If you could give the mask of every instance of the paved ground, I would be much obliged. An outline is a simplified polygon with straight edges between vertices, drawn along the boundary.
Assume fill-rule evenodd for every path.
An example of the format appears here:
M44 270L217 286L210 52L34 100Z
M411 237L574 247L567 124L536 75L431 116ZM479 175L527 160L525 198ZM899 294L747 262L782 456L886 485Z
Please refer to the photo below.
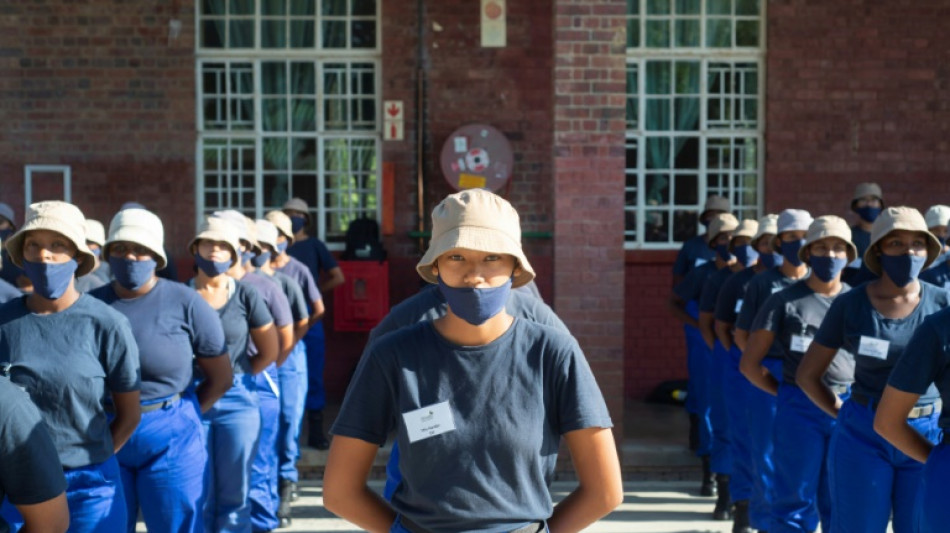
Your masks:
M660 533L698 533L703 532L726 533L731 531L731 522L715 522L710 519L714 499L694 496L697 483L690 481L657 481L653 482L633 482L625 484L626 495L624 503L610 515L585 531L593 533L637 533L641 532ZM280 532L287 531L316 533L345 531L356 532L361 530L327 512L322 505L322 489L319 482L309 481L301 488L301 498L294 506L295 518L291 528L276 530ZM554 488L556 501L562 498L573 486L568 482L556 482ZM374 483L374 487L380 487L381 483Z

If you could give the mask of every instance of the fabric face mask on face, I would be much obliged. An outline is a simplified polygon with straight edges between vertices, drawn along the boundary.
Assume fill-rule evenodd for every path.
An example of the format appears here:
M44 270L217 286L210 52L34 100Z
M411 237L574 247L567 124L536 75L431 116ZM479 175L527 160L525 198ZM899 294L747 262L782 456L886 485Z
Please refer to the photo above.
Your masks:
M760 263L767 268L773 268L782 265L784 261L783 257L779 254L775 253L769 253L760 255L759 260Z
M197 267L210 277L215 277L225 273L231 267L231 261L213 261L205 259L198 254L194 255Z
M438 286L453 313L472 325L479 325L501 312L504 308L509 296L513 279L509 278L502 286L489 288L460 288L450 287L443 282L442 277L438 276Z
M894 284L899 287L903 287L916 280L926 261L926 256L922 256L907 254L894 256L882 254L879 259L881 267Z
M758 252L750 245L747 245L734 246L733 252L739 263L746 267L751 266L759 260L760 256Z
M795 241L783 241L781 244L781 251L785 261L789 262L792 265L797 267L803 264L798 255L798 252L804 244L805 240L797 240Z
M872 223L875 221L882 211L881 207L877 207L863 206L865 207L860 207L855 210L861 219L867 222Z
M109 257L109 266L118 283L124 288L131 291L136 291L141 288L150 281L154 273L157 263L154 259L138 260L134 260L123 257Z
M847 264L847 259L830 256L812 256L810 259L810 266L814 275L824 282L829 282L833 279L844 269Z
M283 241L285 242L277 243L276 248L277 254L279 255L283 254L286 250L288 246L288 241Z
M61 297L67 290L75 272L79 266L74 258L64 263L55 263L33 262L23 259L24 274L30 279L36 294L50 300L55 300Z
M263 252L252 259L251 258L251 262L254 267L259 268L269 261L271 255L269 251L267 252Z
M295 235L305 226L306 218L301 216L294 216L290 217L291 223L291 227L292 231Z

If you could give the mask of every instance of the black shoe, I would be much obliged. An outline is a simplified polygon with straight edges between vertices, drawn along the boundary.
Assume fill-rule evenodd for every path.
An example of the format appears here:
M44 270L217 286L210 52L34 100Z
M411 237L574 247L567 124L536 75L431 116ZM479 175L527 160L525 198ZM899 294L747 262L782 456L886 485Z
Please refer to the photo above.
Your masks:
M309 426L308 433L308 445L318 450L327 450L329 447L329 442L325 436L323 430L323 416L322 411L309 411L308 416L308 422Z
M755 533L755 529L751 528L749 514L749 500L741 500L735 502L734 513L734 521L732 531L732 533Z
M286 528L290 527L292 523L292 519L288 517L282 517L284 518L280 518L280 523L278 527L279 528Z
M710 468L710 456L707 455L701 456L703 472L703 477L700 490L700 495L708 497L715 496L717 495L717 488L714 480L714 476Z
M296 502L299 498L297 483L293 482L293 481L281 479L279 482L279 493L280 501Z
M718 496L713 513L713 520L726 521L733 519L733 504L731 500L729 486L729 476L722 474L716 474L716 480Z

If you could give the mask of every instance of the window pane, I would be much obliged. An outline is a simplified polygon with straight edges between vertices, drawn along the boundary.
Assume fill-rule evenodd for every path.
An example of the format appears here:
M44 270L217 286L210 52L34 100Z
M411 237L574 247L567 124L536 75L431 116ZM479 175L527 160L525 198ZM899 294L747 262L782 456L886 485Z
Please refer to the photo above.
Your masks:
M282 62L266 62L261 65L262 87L263 94L287 94L286 73L286 65Z
M315 7L316 0L290 0L290 11L292 15L299 16L314 16L316 12Z
M699 98L676 98L674 102L675 110L675 129L678 131L699 131L699 118L700 102Z
M263 20L261 23L261 46L264 48L282 48L286 47L286 24L283 20Z
M376 25L375 21L363 20L354 20L351 25L352 29L352 48L375 48L376 44Z
M292 20L291 23L291 48L298 48L307 49L316 47L315 26L314 20Z
M250 48L254 46L254 20L231 20L229 26L229 32L228 37L229 41L228 48Z
M674 167L678 169L700 169L700 145L698 137L677 137L673 145L675 153Z
M289 168L288 139L284 138L265 138L262 143L264 167L265 170L285 170Z
M673 214L673 240L679 242L685 241L697 234L698 216L698 211L690 210L676 210Z
M255 15L255 4L254 0L230 0L229 9L231 15Z
M736 15L749 15L756 16L760 15L760 0L736 0Z
M203 47L210 48L223 48L225 40L224 32L225 24L223 20L219 19L205 19L201 25L201 43Z
M226 7L226 0L203 0L201 3L203 15L224 15Z
M357 16L374 16L376 13L376 0L352 0L352 15Z
M647 163L646 168L651 169L663 169L670 168L670 139L666 137L648 137L646 140L646 155Z
M322 43L323 47L328 48L346 48L346 21L324 21L322 24L322 30L323 34Z
M670 233L669 214L666 210L656 210L646 209L644 213L645 242L669 242L671 237Z
M640 19L635 17L627 19L627 47L640 47Z
M316 102L314 98L308 99L294 99L292 107L292 130L306 132L316 130Z
M647 0L647 13L651 15L662 15L670 13L670 0Z
M671 77L672 63L668 61L648 61L646 68L646 84L647 94L658 94L665 95L671 93Z
M286 12L286 0L261 0L261 11L263 16L274 15L284 15Z
M676 94L699 94L700 90L700 62L685 62L681 61L676 63L675 69L676 75Z
M287 110L286 101L282 98L276 99L262 99L262 124L264 131L286 131L287 127Z
M640 10L640 0L627 0L626 4L627 8L626 13L629 15L635 15L639 14Z
M291 64L291 71L292 93L299 95L308 95L315 94L315 85L316 81L315 66L312 62L296 62Z
M665 98L648 98L646 101L646 129L650 131L669 131L672 127L670 104L670 100Z
M670 46L670 20L662 19L664 20L648 20L646 23L646 46L656 48L666 48Z
M628 129L636 129L639 127L638 86L636 64L627 64L627 87L626 110L626 120Z
M689 205L698 203L699 193L699 183L697 175L676 175L674 204L679 205Z
M346 8L347 0L321 0L322 14L326 16L345 16L347 13Z
M731 47L732 28L730 19L707 19L707 46L712 47Z
M707 14L714 15L732 15L732 0L707 0Z
M296 170L316 170L317 166L316 149L316 139L291 139L291 167Z
M745 21L741 20L736 22L736 45L742 47L757 47L759 42L759 21Z
M676 0L676 13L682 15L699 15L701 12L701 0Z
M696 47L700 46L700 21L698 20L676 20L675 27L676 40L675 47Z

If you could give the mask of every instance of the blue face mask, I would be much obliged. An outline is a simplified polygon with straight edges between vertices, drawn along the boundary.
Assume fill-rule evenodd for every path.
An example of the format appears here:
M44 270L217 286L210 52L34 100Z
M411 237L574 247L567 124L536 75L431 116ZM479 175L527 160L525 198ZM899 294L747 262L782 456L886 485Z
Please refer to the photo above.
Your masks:
M798 256L798 252L804 244L805 240L790 241L781 241L781 252L784 260L797 267L802 265L803 263Z
M729 251L728 245L724 244L715 246L715 250L717 254L723 261L728 262L735 258Z
M892 282L899 287L903 287L916 280L926 261L927 257L907 254L894 256L882 254L879 257L880 264L883 271Z
M255 255L253 251L244 251L246 252L241 252L241 265L245 265L255 257Z
M251 260L252 265L257 268L261 268L264 264L268 262L270 258L270 253L268 250L267 252L263 252L252 259Z
M119 285L128 290L133 291L137 291L147 284L152 278L157 265L156 260L150 258L143 260L134 260L123 257L118 257L110 256L108 260L112 273Z
M510 277L502 286L490 288L460 288L450 287L444 283L439 275L438 286L453 313L472 325L480 325L499 313L504 309L511 290L512 282Z
M5 228L7 229L0 230L0 240L5 241L11 236L15 233L15 230L11 228Z
M231 261L223 261L221 262L205 259L196 253L194 256L198 268L210 277L216 277L227 272L231 265Z
M784 258L780 254L774 253L768 253L766 254L761 254L759 257L759 263L767 268L772 268L780 266L784 263Z
M873 223L880 214L882 212L882 208L878 207L865 206L854 209L860 218L869 223Z
M292 232L296 235L300 230L304 228L306 222L306 218L302 216L293 216L289 218L291 219L291 226Z
M750 245L746 244L746 245L735 246L733 249L733 254L741 265L748 267L754 265L759 260L760 254Z
M90 250L97 258L101 258L101 248L98 248L94 249L90 248Z
M824 282L830 282L844 269L848 262L846 258L839 258L831 256L810 256L810 266L814 275Z
M285 242L277 243L276 247L276 251L278 255L279 255L283 254L286 250L288 246L288 241L283 241Z
M71 259L64 263L55 263L33 262L23 259L24 274L31 280L35 294L50 300L55 300L61 297L66 292L78 266L77 260Z

